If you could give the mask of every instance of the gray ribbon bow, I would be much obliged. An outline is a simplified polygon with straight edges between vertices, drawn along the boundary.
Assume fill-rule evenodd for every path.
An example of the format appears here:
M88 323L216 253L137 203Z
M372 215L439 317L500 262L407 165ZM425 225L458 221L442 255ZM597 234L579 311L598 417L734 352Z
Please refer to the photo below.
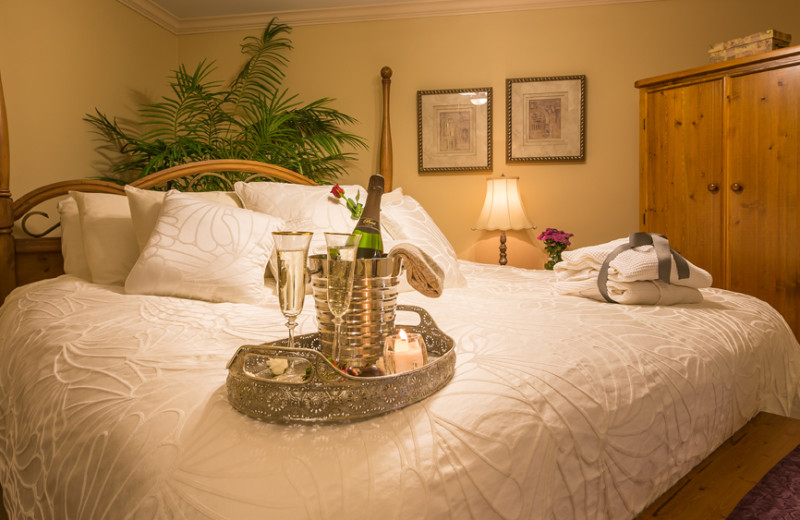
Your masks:
M653 245L655 250L658 263L658 279L665 283L670 283L670 276L672 260L674 259L679 280L690 277L690 271L688 263L680 254L670 248L668 240L664 235L639 232L630 234L628 243L618 246L607 256L601 267L598 277L598 289L605 300L610 303L618 303L609 296L607 288L608 272L610 262L622 252L638 247L648 245Z

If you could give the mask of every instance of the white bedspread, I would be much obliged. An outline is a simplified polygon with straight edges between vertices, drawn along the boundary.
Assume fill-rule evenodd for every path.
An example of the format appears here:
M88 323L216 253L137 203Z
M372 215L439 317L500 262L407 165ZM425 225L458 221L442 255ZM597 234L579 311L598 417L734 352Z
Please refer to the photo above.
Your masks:
M66 276L16 289L0 312L0 479L11 518L108 519L125 518L337 519L498 518L632 518L760 410L787 415L797 406L800 348L779 314L760 300L720 290L703 288L703 304L658 307L611 305L583 298L554 295L552 273L460 263L470 287L448 290L435 301L414 293L401 293L400 302L426 307L442 329L457 341L456 376L446 388L423 402L377 418L345 425L285 426L256 421L234 411L225 400L225 365L240 344L278 339L287 335L276 302L264 307L121 294L121 288L94 285ZM308 296L298 332L315 331L313 300Z

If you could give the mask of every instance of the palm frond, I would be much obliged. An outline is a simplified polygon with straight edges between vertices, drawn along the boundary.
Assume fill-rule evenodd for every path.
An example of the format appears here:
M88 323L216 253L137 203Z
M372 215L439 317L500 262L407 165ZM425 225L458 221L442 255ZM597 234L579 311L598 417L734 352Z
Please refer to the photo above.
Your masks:
M332 108L333 99L323 98L304 105L280 86L288 60L284 54L293 47L288 36L290 27L272 20L260 37L245 37L241 50L248 58L241 70L226 89L220 81L212 80L215 64L202 61L191 71L182 65L174 71L170 81L171 94L156 102L142 105L139 110L140 121L131 131L98 111L83 117L98 135L120 152L120 158L113 164L112 172L121 177L140 177L165 168L191 161L222 158L241 158L271 163L293 170L318 182L328 182L344 174L344 163L356 157L345 149L367 148L362 137L344 131L342 127L357 124L355 119ZM229 179L236 179L238 174L229 172L224 175Z
M246 37L242 45L242 53L249 56L239 73L232 83L230 91L231 95L229 100L232 105L231 113L238 114L240 108L243 104L256 102L260 98L265 97L270 98L275 96L280 85L285 76L283 68L288 64L288 60L283 53L293 48L291 41L286 35L292 31L288 25L278 23L274 18L265 29L261 37Z

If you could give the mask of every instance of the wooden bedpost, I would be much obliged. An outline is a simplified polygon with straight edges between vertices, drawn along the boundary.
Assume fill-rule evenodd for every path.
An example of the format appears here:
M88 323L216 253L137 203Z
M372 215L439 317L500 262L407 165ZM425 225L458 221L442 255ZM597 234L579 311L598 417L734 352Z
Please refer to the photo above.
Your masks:
M1 76L0 77L0 304L4 301L5 297L16 285L15 262L15 247L12 235L14 221L10 188L10 160L7 118Z
M385 192L392 191L393 173L393 167L392 144L390 122L390 89L392 70L389 66L384 66L380 71L382 79L383 117L381 138L380 161L380 173L384 178Z

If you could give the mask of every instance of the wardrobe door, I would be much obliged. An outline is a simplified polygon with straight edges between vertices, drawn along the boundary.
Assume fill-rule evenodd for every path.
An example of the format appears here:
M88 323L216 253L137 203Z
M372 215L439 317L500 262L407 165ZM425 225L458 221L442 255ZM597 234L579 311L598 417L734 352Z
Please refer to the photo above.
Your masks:
M724 287L724 201L722 160L723 154L723 79L651 91L642 91L641 110L643 117L640 139L640 205L643 209L641 230L667 235L672 248L684 255L687 259L710 272L717 287Z
M798 233L800 229L800 212L798 208L798 180L800 170L800 65L731 77L728 84L729 124L726 146L728 181L725 191L729 206L728 275L731 289L756 296L772 304L782 313L796 334L800 328L800 310L798 288L800 277L800 249L798 245Z

